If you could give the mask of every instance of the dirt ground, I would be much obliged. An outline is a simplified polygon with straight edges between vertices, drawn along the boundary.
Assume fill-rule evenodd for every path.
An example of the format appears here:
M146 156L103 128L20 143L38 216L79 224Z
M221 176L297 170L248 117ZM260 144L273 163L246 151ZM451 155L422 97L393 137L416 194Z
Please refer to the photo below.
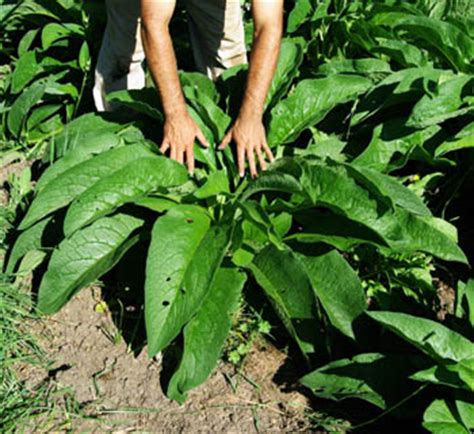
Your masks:
M84 290L56 315L32 325L41 337L42 344L53 363L49 371L26 369L20 375L32 386L52 375L60 385L72 389L78 402L84 409L85 414L95 418L90 420L79 418L71 425L74 432L194 432L244 433L286 431L305 431L311 428L305 413L308 403L306 397L295 391L288 392L274 382L273 377L284 361L285 355L269 345L256 345L247 358L243 376L237 375L233 366L222 363L205 384L191 392L186 403L182 406L167 399L160 385L161 361L147 359L145 349L136 357L120 337L108 311L97 310L100 290L88 288Z

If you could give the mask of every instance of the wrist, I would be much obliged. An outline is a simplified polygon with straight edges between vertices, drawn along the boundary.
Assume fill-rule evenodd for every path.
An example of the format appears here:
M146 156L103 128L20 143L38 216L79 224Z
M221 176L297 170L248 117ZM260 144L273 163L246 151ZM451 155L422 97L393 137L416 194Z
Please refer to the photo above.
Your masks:
M260 103L257 99L250 94L246 94L239 113L239 118L243 118L262 119L264 111L264 103Z
M263 111L258 108L250 106L242 106L242 107L237 118L242 121L263 122Z
M183 106L176 106L172 108L164 109L165 120L167 121L171 121L179 119L181 119L188 116L188 112L185 104L181 105Z

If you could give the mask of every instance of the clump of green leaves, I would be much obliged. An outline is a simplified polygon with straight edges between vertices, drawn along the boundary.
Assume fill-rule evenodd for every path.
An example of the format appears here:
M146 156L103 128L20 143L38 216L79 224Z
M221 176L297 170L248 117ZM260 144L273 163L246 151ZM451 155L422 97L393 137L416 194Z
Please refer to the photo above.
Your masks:
M61 131L65 123L71 120L76 114L86 91L91 69L90 49L87 39L88 15L79 3L65 0L50 2L28 0L20 2L9 2L1 5L0 20L2 27L2 39L0 43L0 55L8 62L4 67L5 73L0 75L0 114L2 121L0 132L0 141L14 140L24 146L38 144Z
M466 285L456 317L464 326L452 329L431 320L432 274L440 261L467 264L469 260L459 246L456 227L434 214L428 206L426 189L438 174L465 164L459 154L473 149L473 38L461 22L423 14L414 3L390 1L379 3L332 1L298 1L288 19L288 37L283 41L278 68L267 100L265 118L269 142L279 159L255 181L238 179L232 151L215 152L230 124L245 81L245 67L227 70L215 85L199 73L182 73L180 78L190 113L213 146L206 150L195 148L199 166L191 179L183 167L161 156L156 146L136 130L91 114L77 119L52 143L46 160L58 160L44 171L37 184L36 195L18 227L19 235L10 253L7 268L11 273L27 252L40 251L47 269L39 287L38 308L45 313L55 313L79 290L111 269L132 246L142 242L149 252L141 272L145 274L145 316L149 356L174 346L180 354L167 388L168 397L183 402L189 390L203 383L218 363L249 277L275 312L309 372L301 381L319 397L338 400L359 397L388 414L423 390L442 385L452 388L459 414L471 405L464 392L469 390L470 355L470 284ZM155 89L115 93L110 99L136 112L144 120L159 126L163 119ZM392 332L415 348L408 350L398 342L388 351L384 339ZM425 426L430 427L437 409L446 405L437 403L425 413ZM233 348L235 361L248 350L242 341ZM463 417L460 427L468 428L470 420ZM368 307L370 296L379 303ZM412 178L411 189L404 183ZM415 316L411 305L421 313Z

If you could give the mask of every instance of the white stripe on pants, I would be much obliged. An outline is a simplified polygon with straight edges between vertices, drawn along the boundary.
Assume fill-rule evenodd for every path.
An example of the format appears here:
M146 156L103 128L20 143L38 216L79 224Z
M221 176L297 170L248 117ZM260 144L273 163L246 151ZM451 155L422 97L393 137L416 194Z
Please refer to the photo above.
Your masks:
M107 15L108 19L98 60L95 73L95 83L93 94L96 107L98 111L106 111L112 109L105 98L108 93L119 90L132 89L142 89L145 85L145 74L142 66L145 56L140 34L140 0L106 0ZM189 17L189 26L194 56L198 70L206 74L212 79L216 79L226 68L247 62L242 12L240 0L186 0L186 6Z

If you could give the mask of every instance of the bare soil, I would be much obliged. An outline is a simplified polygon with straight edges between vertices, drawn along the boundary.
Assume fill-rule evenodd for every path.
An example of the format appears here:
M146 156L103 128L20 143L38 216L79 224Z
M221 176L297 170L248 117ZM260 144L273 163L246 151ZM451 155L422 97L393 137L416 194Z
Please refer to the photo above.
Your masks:
M49 371L26 368L19 373L33 387L48 377L53 377L62 386L72 388L78 403L92 419L80 418L72 422L70 428L75 432L203 432L236 433L309 431L311 426L305 413L309 406L306 397L297 391L285 391L285 387L278 386L273 379L287 356L266 343L256 345L247 357L244 367L244 375L236 375L234 367L223 362L206 383L190 393L187 402L182 406L167 399L160 384L161 361L148 359L144 348L136 357L119 334L109 312L101 312L100 289L90 288L82 291L56 315L31 325L41 337L42 344L53 363Z

